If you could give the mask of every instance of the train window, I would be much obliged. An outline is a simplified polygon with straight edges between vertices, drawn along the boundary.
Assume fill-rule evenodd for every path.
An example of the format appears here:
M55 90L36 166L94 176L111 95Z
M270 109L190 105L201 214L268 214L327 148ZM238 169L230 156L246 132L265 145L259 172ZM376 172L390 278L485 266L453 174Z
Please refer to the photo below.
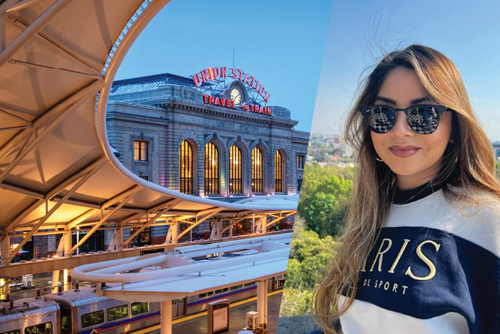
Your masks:
M243 284L238 284L240 285L233 286L229 289L234 290L239 289L243 287Z
M20 330L14 330L10 331L1 333L0 334L20 334Z
M132 316L136 315L149 312L150 310L150 304L146 302L135 302L131 304Z
M201 298L205 298L207 295L207 293L202 293L201 295L200 293L198 297Z
M250 286L255 284L256 282L255 281L253 282L245 283L244 285L245 287Z
M41 324L32 326L25 328L25 334L52 334L53 332L52 322L48 322Z
M99 324L104 323L104 310L100 310L95 312L84 314L81 317L81 324L82 328L84 328L94 326Z
M64 334L72 334L72 328L71 313L71 309L66 307L61 307L61 333Z
M227 292L229 289L230 288L225 288L224 287L223 292Z
M175 305L177 302L177 300L172 300L172 305Z
M222 289L219 289L215 291L215 294L219 294L222 293Z
M107 312L108 314L108 321L112 321L123 318L128 317L128 304L124 304L126 305L121 305L116 307L110 308L109 308Z

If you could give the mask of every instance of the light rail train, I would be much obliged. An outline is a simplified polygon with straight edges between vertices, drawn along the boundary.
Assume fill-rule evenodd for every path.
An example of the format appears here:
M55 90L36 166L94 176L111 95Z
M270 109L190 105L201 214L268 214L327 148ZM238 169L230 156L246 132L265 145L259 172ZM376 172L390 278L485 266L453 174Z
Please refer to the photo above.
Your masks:
M45 295L41 298L33 298L23 299L12 302L0 302L0 334L85 334L104 333L108 334L123 333L156 325L160 322L160 304L145 302L127 302L115 300L104 297L96 297L94 288L82 288L75 290L71 290L56 294ZM182 299L172 301L173 319L197 313L206 310L206 303L221 299L228 299L231 303L255 296L257 287L256 281L225 287L212 291ZM269 279L269 292L283 289L285 275L278 275Z

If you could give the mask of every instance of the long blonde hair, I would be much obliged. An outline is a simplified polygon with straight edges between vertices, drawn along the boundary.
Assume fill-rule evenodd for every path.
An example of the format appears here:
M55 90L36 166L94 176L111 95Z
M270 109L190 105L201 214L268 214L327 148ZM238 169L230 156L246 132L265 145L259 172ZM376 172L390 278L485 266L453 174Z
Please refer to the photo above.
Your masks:
M357 152L356 170L350 205L346 218L346 225L341 239L342 246L314 292L313 311L319 324L326 333L336 333L332 326L332 320L345 313L354 301L360 271L388 214L394 185L395 175L386 164L377 161L369 129L362 116L357 110L360 105L372 105L387 75L396 67L404 67L415 71L428 97L433 103L442 104L454 110L452 118L452 131L449 144L443 156L441 168L435 180L446 181L443 191L449 200L460 198L469 201L474 201L471 195L473 191L482 190L492 193L500 198L500 184L495 175L495 160L490 142L480 125L472 109L458 69L445 55L431 48L420 45L412 45L403 50L391 52L383 58L366 80L360 96L350 112L346 126L346 140ZM346 302L339 306L340 295L346 296ZM453 191L457 186L461 189L459 193Z

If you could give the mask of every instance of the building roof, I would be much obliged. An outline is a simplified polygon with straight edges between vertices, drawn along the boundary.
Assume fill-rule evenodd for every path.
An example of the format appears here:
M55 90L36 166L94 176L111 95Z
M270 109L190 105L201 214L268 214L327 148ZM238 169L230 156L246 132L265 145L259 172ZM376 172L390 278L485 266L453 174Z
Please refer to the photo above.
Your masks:
M162 74L158 74L127 79L114 81L111 90L110 94L124 94L141 92L148 91L167 86L168 85L175 85L196 88L195 84L191 78L181 76L168 73L164 73ZM210 84L206 83L201 86L207 86Z

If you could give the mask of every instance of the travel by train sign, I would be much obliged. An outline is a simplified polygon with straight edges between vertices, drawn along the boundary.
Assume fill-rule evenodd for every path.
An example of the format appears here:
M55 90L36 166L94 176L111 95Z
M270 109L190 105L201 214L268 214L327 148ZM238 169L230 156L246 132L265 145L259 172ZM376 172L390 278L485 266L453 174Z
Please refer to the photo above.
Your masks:
M212 105L225 107L235 109L237 108L233 100L229 98L214 97L203 93L203 100L205 104L210 104ZM253 104L247 104L243 103L240 107L242 110L262 114L271 115L271 108L257 105Z

